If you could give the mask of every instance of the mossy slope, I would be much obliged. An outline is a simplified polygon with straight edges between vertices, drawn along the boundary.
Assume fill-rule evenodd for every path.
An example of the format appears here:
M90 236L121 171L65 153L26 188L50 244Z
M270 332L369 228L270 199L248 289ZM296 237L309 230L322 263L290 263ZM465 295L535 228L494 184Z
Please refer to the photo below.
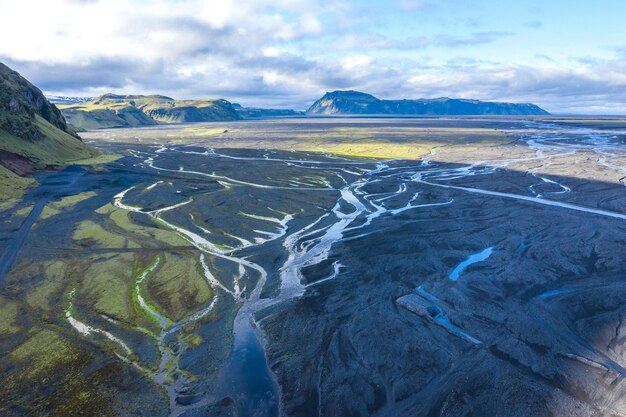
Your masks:
M16 72L0 62L0 202L18 198L26 187L34 183L28 176L35 170L97 156L99 152L82 142L57 108L46 99L41 91Z

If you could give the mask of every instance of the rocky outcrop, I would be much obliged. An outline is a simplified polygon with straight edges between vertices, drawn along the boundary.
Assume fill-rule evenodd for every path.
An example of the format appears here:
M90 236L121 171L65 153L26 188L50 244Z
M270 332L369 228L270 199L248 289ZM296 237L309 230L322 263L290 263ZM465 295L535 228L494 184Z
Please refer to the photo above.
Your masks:
M0 62L0 129L20 138L31 140L41 139L44 135L35 124L35 115L38 115L55 127L76 137L76 133L69 127L65 119L57 107L49 102L40 90L16 72Z

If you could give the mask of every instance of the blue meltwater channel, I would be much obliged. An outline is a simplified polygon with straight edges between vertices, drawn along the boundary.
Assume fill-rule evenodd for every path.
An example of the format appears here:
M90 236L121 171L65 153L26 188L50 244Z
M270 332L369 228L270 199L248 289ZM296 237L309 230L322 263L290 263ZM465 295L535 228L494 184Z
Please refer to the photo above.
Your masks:
M457 281L461 273L466 269L473 264L483 261L490 257L493 252L493 247L489 247L478 253L470 255L468 258L456 266L454 270L450 273L449 278L454 281Z

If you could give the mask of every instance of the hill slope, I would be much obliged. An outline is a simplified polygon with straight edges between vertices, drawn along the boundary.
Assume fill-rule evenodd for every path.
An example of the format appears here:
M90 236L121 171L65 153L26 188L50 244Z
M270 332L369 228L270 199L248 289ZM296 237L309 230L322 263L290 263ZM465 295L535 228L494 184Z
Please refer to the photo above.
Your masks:
M88 130L102 128L147 126L162 123L202 122L209 121L238 120L239 116L229 101L221 99L175 100L169 97L158 95L123 95L107 94L86 102L59 106L70 124L79 129Z
M305 115L305 112L291 109L280 109L266 108L248 107L244 107L237 103L232 103L233 108L235 109L239 116L240 116L244 119L267 118L272 117L286 117L301 116Z
M60 111L44 97L41 91L17 73L0 62L0 202L19 196L25 187L34 182L29 176L34 170L96 156L99 152L83 143L66 121Z
M476 100L443 98L433 99L405 100L381 100L369 94L353 91L335 91L326 94L312 105L306 112L310 115L548 115L549 113L534 104L526 103L515 103L487 102Z

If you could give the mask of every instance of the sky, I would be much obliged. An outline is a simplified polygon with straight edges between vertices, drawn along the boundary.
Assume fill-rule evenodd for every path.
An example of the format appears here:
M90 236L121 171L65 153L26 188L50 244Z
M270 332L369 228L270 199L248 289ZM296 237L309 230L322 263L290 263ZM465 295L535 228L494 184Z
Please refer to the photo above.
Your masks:
M95 96L109 92L125 94L163 94L176 98L220 97L249 106L304 109L327 91L351 89L367 92L386 99L448 97L535 103L554 113L595 114L626 114L626 3L622 0L579 1L575 0L364 0L45 0L0 0L0 60L26 77L48 95Z

